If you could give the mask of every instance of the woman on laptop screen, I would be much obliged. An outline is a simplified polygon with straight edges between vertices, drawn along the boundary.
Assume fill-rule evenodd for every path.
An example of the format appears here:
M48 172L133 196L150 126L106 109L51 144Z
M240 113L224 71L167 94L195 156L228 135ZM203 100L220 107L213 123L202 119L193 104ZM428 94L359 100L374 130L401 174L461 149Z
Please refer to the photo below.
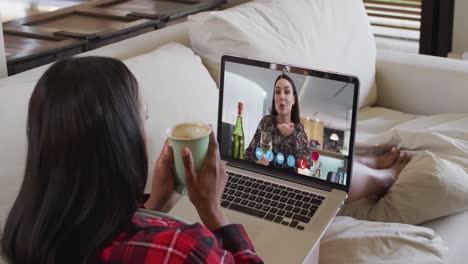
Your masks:
M287 75L283 73L275 79L274 88L274 94L271 107L271 114L264 116L260 122L252 139L244 155L246 160L254 161L265 166L272 166L285 169L292 168L296 173L298 166L298 160L305 159L306 164L310 164L311 154L308 144L308 139L302 123L300 123L300 115L297 91L294 81Z
M307 145L309 141L303 125L300 121L300 115L297 92L294 80L284 73L276 78L274 85L274 93L271 108L271 114L263 116L250 143L244 153L245 160L272 167L292 170L297 173L307 172L307 168L317 160L317 153ZM367 197L381 197L390 187L411 158L406 152L401 151L395 146L380 146L381 150L376 153L370 153L365 156L355 156L352 181L347 203Z

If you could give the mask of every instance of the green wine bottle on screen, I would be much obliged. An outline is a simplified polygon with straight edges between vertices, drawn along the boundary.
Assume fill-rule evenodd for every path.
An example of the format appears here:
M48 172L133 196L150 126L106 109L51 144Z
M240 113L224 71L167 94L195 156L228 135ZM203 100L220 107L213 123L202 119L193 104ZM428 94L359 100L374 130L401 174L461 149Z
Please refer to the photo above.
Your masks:
M232 142L232 146L231 153L233 158L244 159L244 136L242 124L242 119L243 103L239 101L238 106L238 114L236 123L233 134Z

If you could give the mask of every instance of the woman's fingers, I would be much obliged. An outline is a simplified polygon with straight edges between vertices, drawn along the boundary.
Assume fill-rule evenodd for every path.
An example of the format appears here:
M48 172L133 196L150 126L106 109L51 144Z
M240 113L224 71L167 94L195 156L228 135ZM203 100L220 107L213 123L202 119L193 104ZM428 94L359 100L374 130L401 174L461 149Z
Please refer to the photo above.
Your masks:
M194 166L193 158L189 148L184 148L182 151L183 161L186 177L186 182L188 186L192 186L196 181L196 174Z
M280 131L283 136L288 136L292 134L294 130L295 126L295 124L291 122L292 123L284 124L278 124L277 127Z
M164 149L163 147L164 153L163 160L168 166L172 166L173 158L173 150L171 146L168 145L170 144L165 144Z
M257 163L263 165L268 166L269 164L269 163L265 156L264 155L261 159L257 160Z

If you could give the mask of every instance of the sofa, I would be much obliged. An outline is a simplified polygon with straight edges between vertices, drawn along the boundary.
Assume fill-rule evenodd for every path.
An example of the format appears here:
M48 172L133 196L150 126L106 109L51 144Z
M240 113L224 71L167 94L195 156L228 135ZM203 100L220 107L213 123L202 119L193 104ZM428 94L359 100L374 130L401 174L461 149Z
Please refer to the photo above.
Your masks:
M142 88L142 95L149 107L148 149L150 161L154 161L162 146L165 128L179 121L194 120L217 124L217 91L216 71L212 69L214 59L199 53L207 52L200 47L217 26L207 25L207 19L203 14L192 17L188 21L129 39L85 53L78 56L108 56L123 60L136 76ZM468 109L466 102L468 78L468 63L458 60L380 50L376 50L372 63L373 69L366 72L372 76L367 89L373 89L369 98L362 98L357 129L357 143L364 147L396 142L391 140L404 138L409 129L428 129L427 121L435 127L434 122L445 123L450 128L445 137L455 136L462 141L461 147L466 149L468 140L466 124ZM455 206L438 205L438 209L434 210L423 204L426 210L415 218L396 218L390 215L388 209L382 205L368 202L359 204L365 211L351 207L344 210L342 215L353 216L353 220L345 216L332 223L330 234L323 237L324 255L342 246L339 242L350 240L340 232L344 226L362 232L370 232L369 237L360 238L367 242L359 245L370 245L374 242L375 235L371 230L388 228L390 223L376 227L377 222L396 222L418 225L410 232L413 236L406 245L377 244L372 251L361 252L360 256L349 263L374 263L385 260L390 250L411 248L408 259L400 254L393 255L393 263L406 262L416 256L424 256L424 252L436 258L419 259L419 263L463 263L468 256L464 249L468 241L468 201L468 196L463 188L464 184L450 184L451 188L459 187L459 196ZM21 184L26 154L26 141L25 128L28 100L35 83L49 65L47 65L0 80L0 120L3 125L0 134L0 222L2 226ZM411 225L398 225L386 230L394 235L411 229ZM468 175L468 167L458 165L460 182ZM412 245L423 239L437 246ZM321 263L332 263L340 258L330 259L321 256ZM427 144L423 142L409 151L419 151ZM462 151L457 161L468 158ZM415 137L408 136L407 142L415 142ZM435 191L423 195L440 195ZM369 37L368 41L374 41L367 33L363 38ZM412 205L419 207L421 202L417 201ZM374 207L381 211L370 213ZM452 200L441 200L448 205ZM324 0L314 1L326 5ZM333 67L325 64L319 68ZM419 195L407 199L419 199ZM210 14L218 17L217 11ZM150 163L150 172L155 164ZM266 4L271 1L257 1ZM199 31L205 27L207 31ZM435 215L433 211L441 212ZM436 145L433 152L438 150Z

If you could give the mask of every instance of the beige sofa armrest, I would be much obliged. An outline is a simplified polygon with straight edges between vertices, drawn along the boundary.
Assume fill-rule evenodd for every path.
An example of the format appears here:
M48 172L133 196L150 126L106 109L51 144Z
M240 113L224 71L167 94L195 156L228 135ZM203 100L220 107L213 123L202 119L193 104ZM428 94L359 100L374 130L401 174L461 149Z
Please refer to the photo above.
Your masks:
M428 115L442 113L468 113L468 63L464 61L423 55L402 53L398 52L379 50L377 56L376 83L377 81L378 95L377 106L398 110L406 113Z

